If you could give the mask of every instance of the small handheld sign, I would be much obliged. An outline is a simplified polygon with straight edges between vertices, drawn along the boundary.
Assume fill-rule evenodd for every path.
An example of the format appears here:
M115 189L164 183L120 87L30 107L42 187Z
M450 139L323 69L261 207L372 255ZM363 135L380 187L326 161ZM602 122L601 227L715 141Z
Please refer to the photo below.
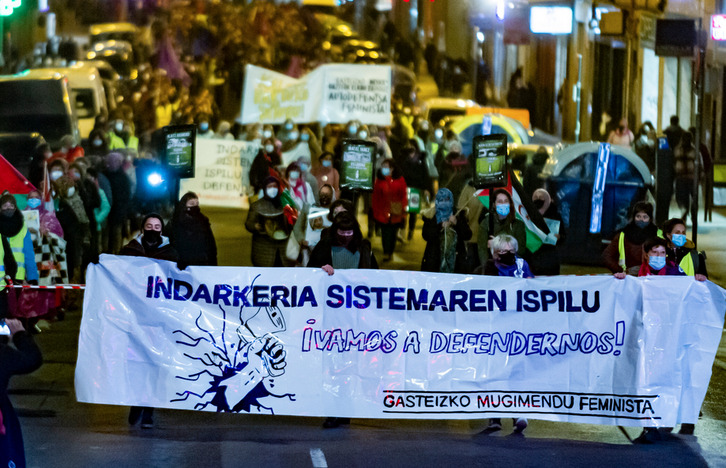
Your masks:
M473 152L475 163L474 180L474 184L478 189L501 187L506 185L507 181L507 137L503 134L494 134L490 135L475 136L473 143Z
M342 188L372 191L373 187L375 167L375 162L377 151L377 145L370 141L349 139L343 141L343 148L341 181L340 186Z
M164 164L168 167L169 171L181 178L193 178L195 175L195 149L196 129L196 125L179 125L177 126L167 126L163 128L164 142Z

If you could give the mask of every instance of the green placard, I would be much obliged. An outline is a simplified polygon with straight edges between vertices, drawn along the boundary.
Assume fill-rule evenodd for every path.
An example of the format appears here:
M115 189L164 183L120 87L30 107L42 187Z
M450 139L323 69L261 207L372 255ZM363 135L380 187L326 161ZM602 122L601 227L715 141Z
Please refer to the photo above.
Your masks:
M373 189L375 162L377 147L375 143L363 140L343 140L342 170L341 177L341 188L364 190L370 191Z

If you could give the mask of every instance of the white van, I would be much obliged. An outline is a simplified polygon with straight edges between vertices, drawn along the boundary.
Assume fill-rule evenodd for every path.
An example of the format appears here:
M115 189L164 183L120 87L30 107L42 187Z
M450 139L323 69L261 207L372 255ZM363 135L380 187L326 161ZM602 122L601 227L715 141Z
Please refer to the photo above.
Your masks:
M105 89L98 69L92 66L80 63L67 68L58 70L67 75L70 86L72 103L75 109L79 127L82 138L87 138L94 126L96 117L103 113L108 114L109 109L106 97Z

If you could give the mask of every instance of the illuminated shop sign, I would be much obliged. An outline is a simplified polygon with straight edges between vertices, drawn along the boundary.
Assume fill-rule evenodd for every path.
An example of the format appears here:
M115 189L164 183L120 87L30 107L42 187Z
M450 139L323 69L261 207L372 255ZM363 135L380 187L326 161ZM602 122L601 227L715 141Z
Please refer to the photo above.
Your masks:
M572 33L573 13L572 8L564 6L532 6L530 9L530 30L536 34L568 34Z

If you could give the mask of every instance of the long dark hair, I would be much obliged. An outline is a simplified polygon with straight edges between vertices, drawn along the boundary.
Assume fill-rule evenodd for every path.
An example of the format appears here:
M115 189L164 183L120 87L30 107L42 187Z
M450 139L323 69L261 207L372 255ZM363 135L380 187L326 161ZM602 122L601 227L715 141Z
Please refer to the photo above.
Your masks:
M345 231L352 230L354 233L353 237L346 248L352 252L358 251L361 245L363 238L359 223L352 213L346 211L336 214L329 232L331 237L333 246L337 246L337 233L339 229Z
M173 215L173 220L176 222L185 211L187 202L192 199L199 199L196 193L189 191L183 195L178 203L176 204Z
M513 199L510 193L506 189L500 188L495 190L490 195L489 202L489 206L490 216L494 216L493 220L494 219L499 220L496 210L495 202L498 195L503 194L507 197L510 207L510 211L504 221L511 224L515 221L516 217L516 210L514 204Z

